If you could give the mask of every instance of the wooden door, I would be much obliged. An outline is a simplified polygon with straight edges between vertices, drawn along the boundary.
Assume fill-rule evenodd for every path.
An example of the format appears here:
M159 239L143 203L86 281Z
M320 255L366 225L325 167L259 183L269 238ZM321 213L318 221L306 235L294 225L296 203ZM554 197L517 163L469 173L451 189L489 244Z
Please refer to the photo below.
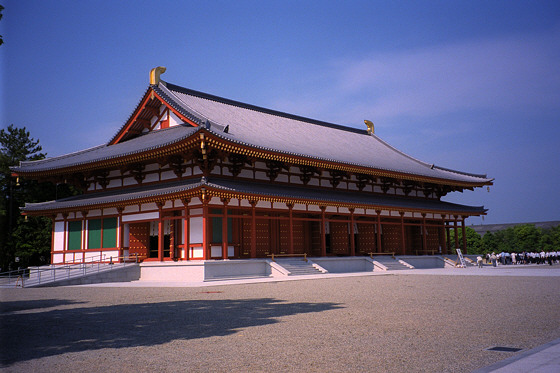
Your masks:
M371 252L376 252L376 241L375 224L363 224L358 223L357 246L357 253L362 255L367 254Z
M350 252L349 247L349 242L348 223L331 222L330 225L331 253L335 255L349 255Z
M133 223L129 225L129 255L133 256L137 254L140 256L144 256L144 258L148 256L149 238L149 223Z

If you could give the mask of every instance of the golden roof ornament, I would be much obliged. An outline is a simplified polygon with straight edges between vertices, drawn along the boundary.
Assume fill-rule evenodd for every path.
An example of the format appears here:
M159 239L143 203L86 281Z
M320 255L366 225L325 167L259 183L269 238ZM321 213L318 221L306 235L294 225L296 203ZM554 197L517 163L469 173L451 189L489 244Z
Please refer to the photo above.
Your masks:
M373 122L368 120L364 120L365 125L366 123L367 129L367 133L370 134L374 134L374 126Z
M162 66L159 66L152 69L151 68L150 75L150 85L155 85L159 84L160 80L160 75L166 72L166 68Z

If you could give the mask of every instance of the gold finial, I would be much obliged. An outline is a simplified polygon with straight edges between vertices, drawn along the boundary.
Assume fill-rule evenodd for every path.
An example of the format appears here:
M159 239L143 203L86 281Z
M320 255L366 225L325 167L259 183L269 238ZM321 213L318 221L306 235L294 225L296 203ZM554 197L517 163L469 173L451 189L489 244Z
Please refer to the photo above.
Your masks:
M372 122L368 120L364 120L365 125L366 123L367 129L368 134L374 134L374 126L373 122Z
M166 69L165 67L160 66L152 69L151 68L150 75L150 85L155 85L159 84L160 80L160 75L164 73L165 73Z

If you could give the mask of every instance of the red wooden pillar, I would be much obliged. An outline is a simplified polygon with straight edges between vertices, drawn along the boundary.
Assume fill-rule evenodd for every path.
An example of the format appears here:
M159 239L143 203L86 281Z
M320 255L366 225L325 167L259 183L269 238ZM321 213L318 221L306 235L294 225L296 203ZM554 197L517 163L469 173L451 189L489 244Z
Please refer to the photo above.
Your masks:
M117 207L118 217L118 239L117 243L118 249L118 255L119 257L118 262L124 262L124 252L123 248L124 240L123 234L124 236L124 227L123 223L122 218L124 207Z
M326 206L320 206L321 214L321 225L320 229L321 235L321 256L326 256L326 235L325 228L326 218L325 214Z
M293 209L294 205L289 203L286 204L289 210L289 248L288 253L293 255L294 251L294 247L293 226Z
M376 236L377 240L377 252L380 253L382 252L381 241L381 219L380 214L381 216L381 210L376 210L377 216L377 232Z
M209 233L209 212L208 203L206 197L204 197L203 206L203 234L202 238L203 240L202 244L203 250L203 260L207 260L211 259L211 254L210 250L208 237Z
M68 248L67 244L68 236L68 223L67 219L68 217L68 213L64 213L62 214L63 218L63 243L62 247L63 251L63 263L66 263L67 248Z
M459 248L458 233L458 217L456 214L454 217L454 231L455 245L455 249L457 249Z
M159 202L157 203L158 211L158 260L163 262L164 258L163 254L164 244L164 230L163 213L162 209L163 207L163 203Z
M81 247L82 251L82 262L85 263L85 255L87 247L86 236L87 228L86 224L87 224L86 216L87 218L88 211L83 211L81 212L82 216L82 243Z
M423 245L423 249L426 254L427 250L427 239L426 235L427 231L426 224L426 214L424 213L422 213L422 229Z
M446 240L446 230L445 226L446 224L445 219L445 215L441 215L442 222L441 226L439 230L440 238L440 246L443 245L442 250L442 255L443 253L445 255L449 253L447 252L448 248Z
M222 256L223 260L228 259L228 217L227 206L230 200L226 198L222 198L221 201L223 202L224 206L223 218L222 225Z
M189 217L189 210L188 205L190 202L190 198L181 199L184 206L184 210L183 233L183 248L185 252L185 259L188 260L190 259L190 245L189 228L190 224Z
M461 221L462 229L462 240L463 252L466 256L467 252L466 235L465 218L467 217L463 216L462 217L462 223Z
M405 247L405 233L404 220L404 216L405 212L401 211L402 212L399 212L401 219L401 235L402 251L402 255L405 255L406 252Z
M354 221L354 213L355 209L353 208L349 208L350 214L350 254L351 256L355 256L355 240Z
M55 241L55 232L56 214L52 215L51 216L51 227L52 225L51 232L51 259L50 263L55 265L54 261ZM87 248L87 244L85 241L85 232L86 228L85 223L83 227L84 233L84 243L82 247Z
M257 257L256 236L256 206L257 202L255 201L249 201L252 207L251 234L251 258L255 258Z

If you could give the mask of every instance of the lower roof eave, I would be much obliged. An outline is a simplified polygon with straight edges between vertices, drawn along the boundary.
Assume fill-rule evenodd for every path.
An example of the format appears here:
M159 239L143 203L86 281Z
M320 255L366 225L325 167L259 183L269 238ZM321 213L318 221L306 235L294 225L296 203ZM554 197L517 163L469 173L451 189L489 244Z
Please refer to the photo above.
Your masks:
M214 178L210 182L203 178L200 182L196 180L169 183L149 187L79 196L57 201L26 205L22 210L25 214L46 216L59 213L135 205L139 203L156 202L163 202L170 200L198 197L205 193L210 197L233 198L282 203L342 207L359 209L438 214L442 215L473 216L486 215L487 210L482 206L467 206L434 200L417 199L383 195L372 195L365 193L354 193L335 191L328 191L299 187L247 182Z

